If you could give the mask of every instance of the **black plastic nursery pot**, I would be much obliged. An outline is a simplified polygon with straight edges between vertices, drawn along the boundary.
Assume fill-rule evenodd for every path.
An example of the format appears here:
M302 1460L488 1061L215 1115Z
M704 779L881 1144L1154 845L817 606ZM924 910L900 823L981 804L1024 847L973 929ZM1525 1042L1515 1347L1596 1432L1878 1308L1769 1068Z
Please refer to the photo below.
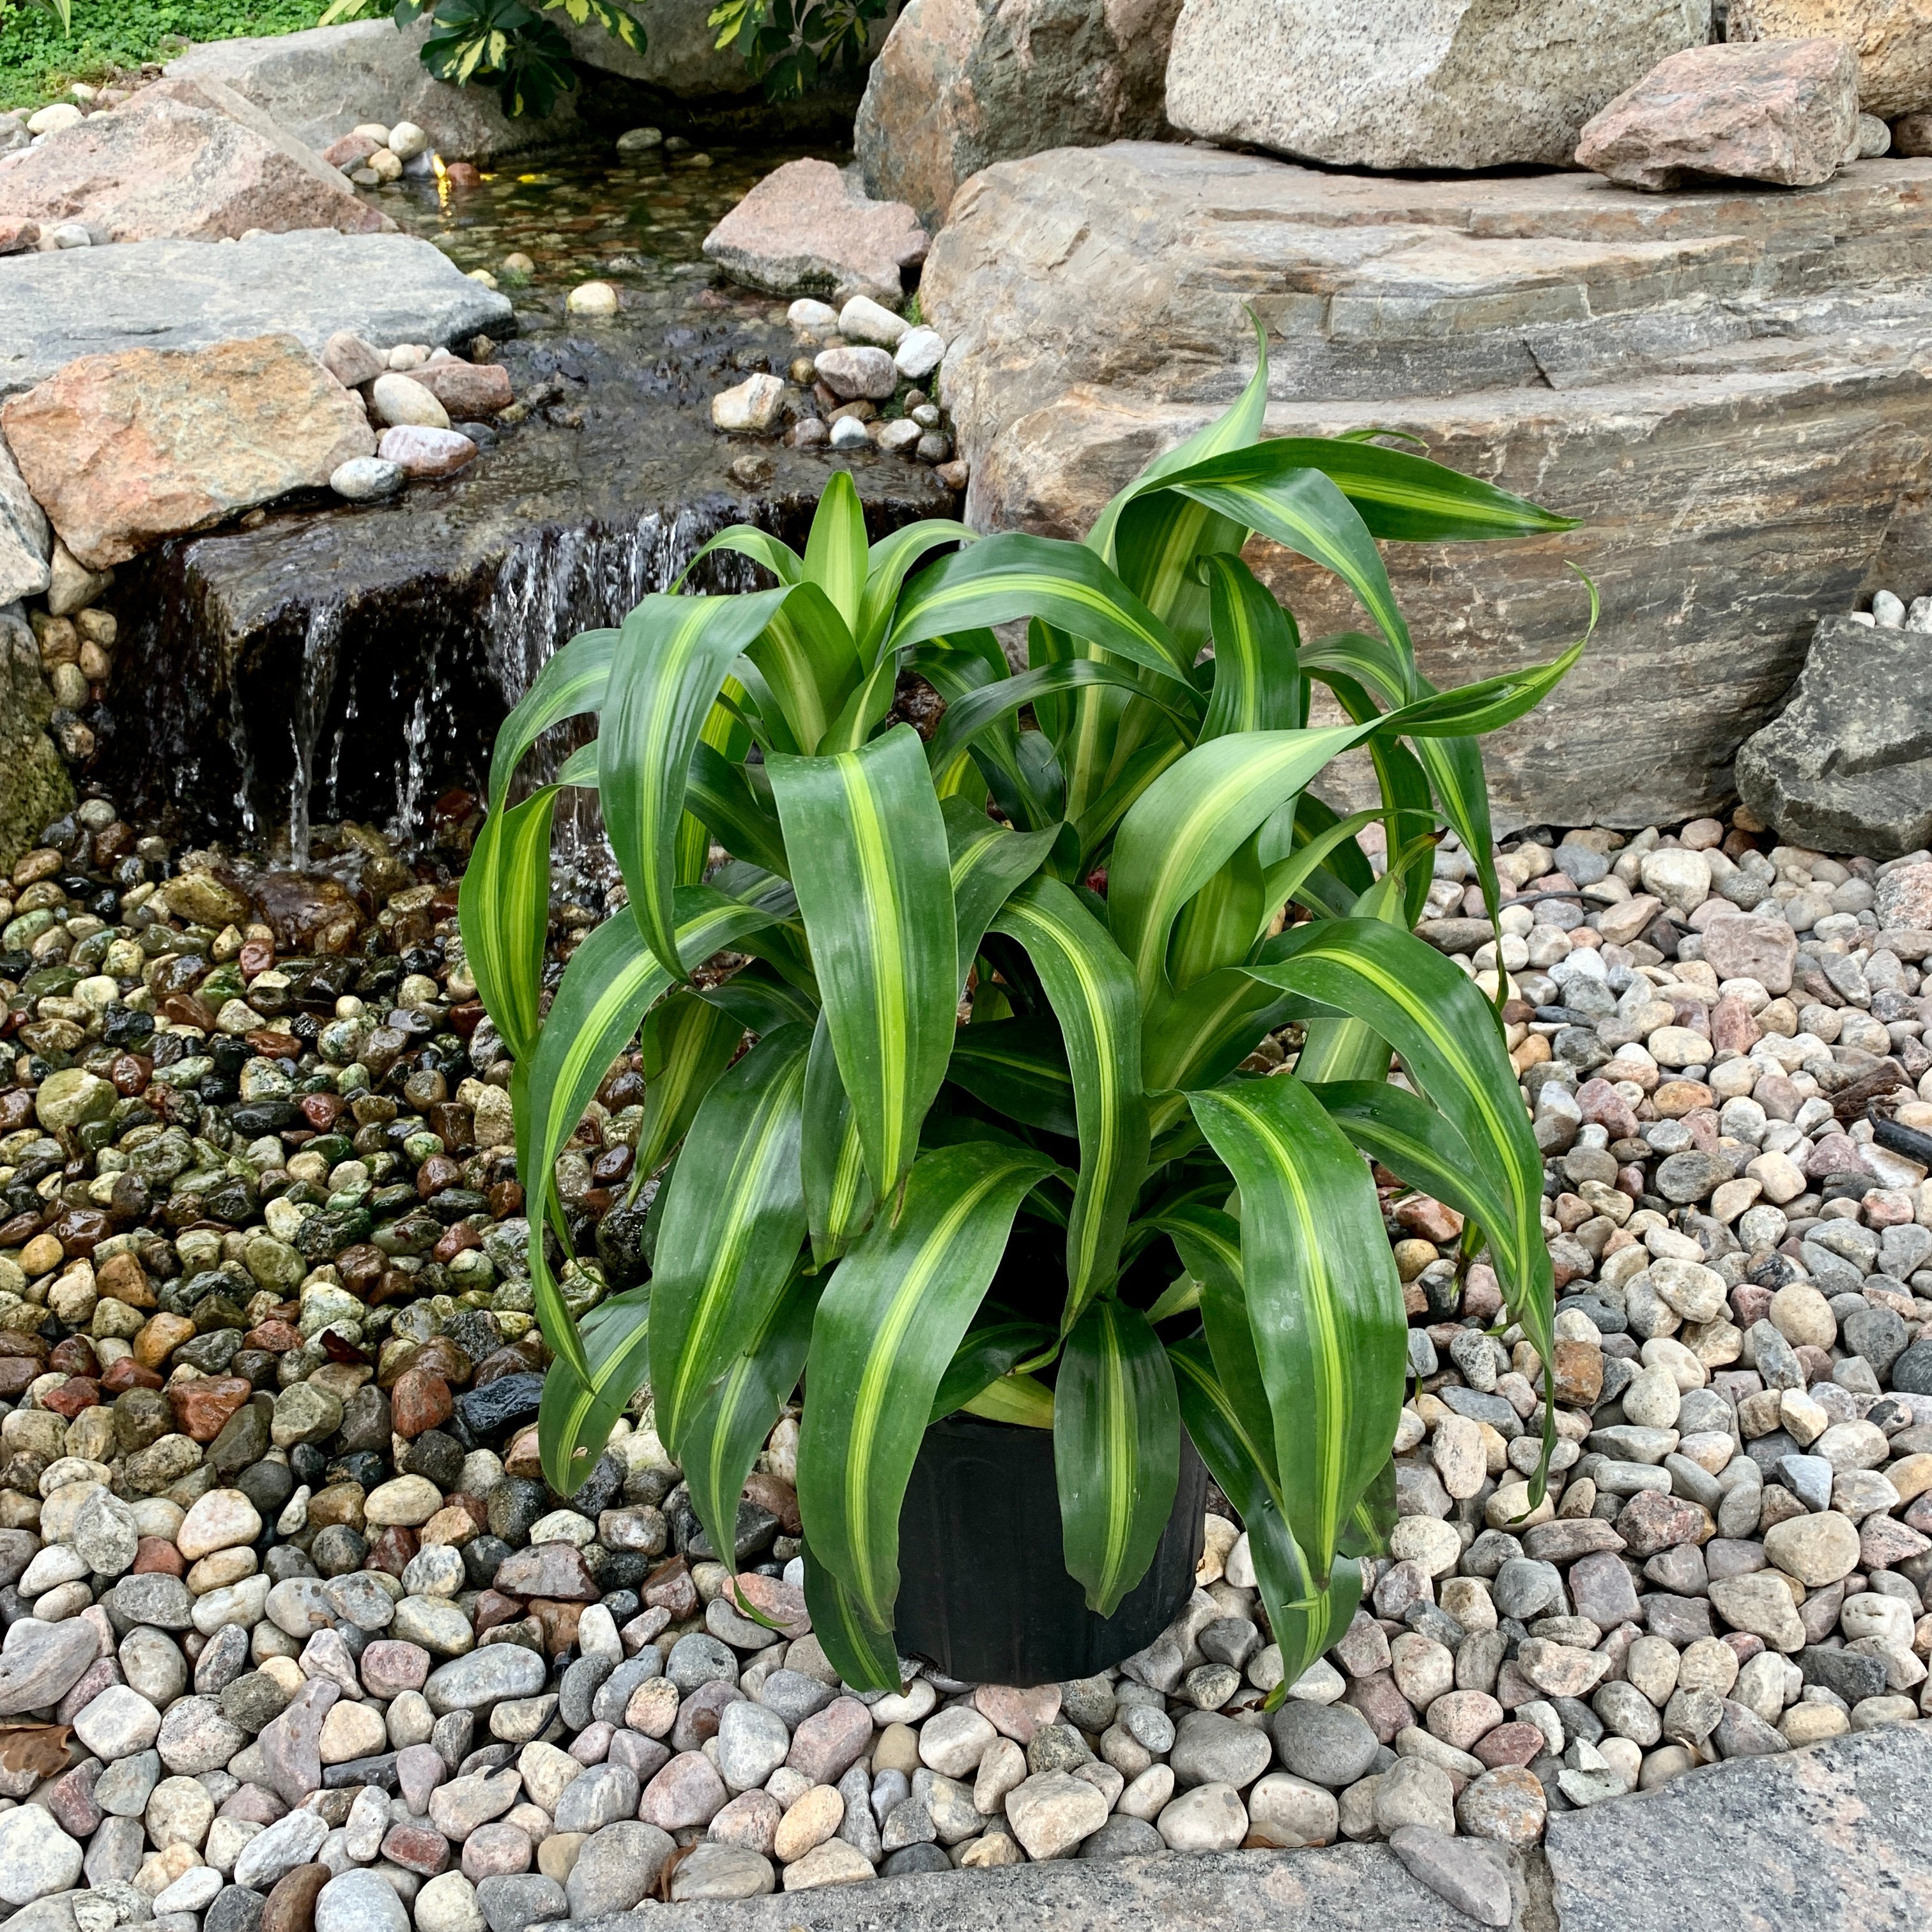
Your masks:
M902 1654L930 1659L944 1674L963 1681L1026 1687L1095 1675L1148 1646L1173 1619L1191 1595L1203 1543L1208 1472L1184 1430L1175 1503L1148 1572L1109 1618L1093 1613L1065 1565L1052 1431L998 1424L957 1414L929 1427L913 1470L901 1516L896 1640Z

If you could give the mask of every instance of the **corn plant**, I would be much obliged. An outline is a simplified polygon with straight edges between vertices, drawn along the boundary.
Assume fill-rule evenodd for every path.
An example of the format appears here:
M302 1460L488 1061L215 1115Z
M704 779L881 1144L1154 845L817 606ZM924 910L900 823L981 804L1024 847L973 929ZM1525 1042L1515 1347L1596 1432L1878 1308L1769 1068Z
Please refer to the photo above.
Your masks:
M808 1606L828 1652L855 1686L896 1683L893 1619L902 1499L928 1425L956 1411L1053 1432L1067 1568L1103 1615L1142 1576L1174 1502L1183 1426L1244 1519L1288 1683L1346 1627L1394 1509L1390 1448L1405 1385L1407 1318L1368 1159L1456 1207L1492 1257L1512 1320L1547 1358L1553 1294L1540 1227L1541 1170L1494 1008L1458 967L1412 935L1442 825L1455 829L1497 896L1478 736L1529 710L1576 657L1439 693L1422 677L1376 540L1499 538L1570 526L1525 500L1371 440L1261 440L1265 359L1237 405L1112 501L1084 544L925 521L870 544L850 477L832 473L801 555L756 528L734 527L709 544L762 565L772 587L737 596L662 595L562 648L503 726L460 915L468 960L508 1048L536 1310L554 1358L539 1418L544 1470L560 1492L578 1484L643 1383L712 1547L730 1552L741 1485L781 1407L806 1380L797 1468ZM544 1233L566 1236L554 1166L590 1099L640 1030L650 1078L634 1172L660 1177L648 1216L651 1280L572 1319ZM574 952L542 1016L551 812L568 784L593 784L628 898ZM1375 628L1308 644L1240 555L1255 533L1334 572ZM551 725L587 712L598 734L549 786L508 803L518 764ZM1379 806L1340 818L1309 789L1332 759L1360 746L1375 760ZM928 741L891 712L908 671L946 700ZM1291 1072L1244 1071L1261 1040L1294 1019L1305 1031ZM1028 620L1028 668L1012 669L991 627ZM1379 818L1388 862L1377 877L1354 836ZM1312 684L1332 692L1347 722L1310 724Z

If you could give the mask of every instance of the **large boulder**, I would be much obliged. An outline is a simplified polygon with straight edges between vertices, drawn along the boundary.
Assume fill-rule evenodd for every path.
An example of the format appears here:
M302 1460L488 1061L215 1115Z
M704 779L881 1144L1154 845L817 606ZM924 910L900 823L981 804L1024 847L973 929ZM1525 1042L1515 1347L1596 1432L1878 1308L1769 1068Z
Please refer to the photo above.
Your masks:
M1850 46L1858 58L1860 105L1864 112L1888 119L1932 108L1932 0L1730 0L1725 33L1730 41L1748 41L1830 38Z
M360 399L340 384L292 334L274 334L190 352L137 349L79 359L45 382L0 406L0 424L27 484L70 551L87 568L100 570L126 560L164 536L202 528L302 488L322 488L340 463L374 452L376 444Z
M1857 150L1858 66L1851 50L1835 40L1813 39L1764 44L1720 44L1684 51L1663 62L1637 86L1620 95L1584 128L1576 152L1577 163L1625 186L1649 190L1675 188L1703 176L1752 179L1786 186L1812 186L1827 182Z
M0 868L10 868L23 852L38 844L40 830L73 806L71 781L46 730L54 707L33 634L20 605L0 604Z
M1898 857L1932 844L1932 680L1927 676L1924 637L1905 630L1876 628L1839 616L1819 623L1791 700L1776 718L1747 740L1738 752L1736 782L1743 801L1790 843L1820 850L1859 852L1880 860Z
M848 174L825 160L802 159L786 164L761 181L713 230L704 242L704 252L737 281L782 295L835 295L840 303L862 294L897 309L903 296L902 272L922 262L928 248L926 234L906 203L870 200Z
M1867 161L1820 188L1782 194L1706 184L1682 194L1642 195L1581 173L1416 181L1340 176L1200 147L1123 143L996 165L963 188L922 276L924 316L951 344L940 386L973 472L968 520L1076 537L1136 471L1225 408L1254 368L1253 311L1269 332L1269 434L1332 434L1382 425L1416 434L1426 454L1582 520L1574 532L1493 544L1392 543L1386 556L1426 674L1449 684L1553 658L1582 631L1587 602L1570 566L1586 571L1604 597L1603 620L1583 659L1540 711L1485 741L1500 823L1678 823L1726 800L1736 746L1772 716L1796 677L1820 613L1850 609L1882 553L1886 582L1932 584L1932 521L1924 500L1932 434L1932 161ZM1315 635L1360 628L1364 618L1330 577L1259 543L1250 556Z
M419 52L431 28L427 20L400 32L392 18L382 17L280 36L233 39L196 46L164 68L168 79L214 80L236 90L303 143L320 150L358 124L410 122L424 128L445 158L480 160L555 140L573 130L574 99L566 94L550 116L511 118L504 114L495 90L487 86L456 87L434 79L420 62Z
M1511 164L1568 164L1583 123L1668 55L1709 40L1712 0L1185 0L1174 34L1167 87L1167 114L1177 127L1207 138L1340 165L1380 169L1471 170Z
M31 495L3 436L0 436L0 608L46 592L50 582L51 536L45 515Z
M872 68L854 128L855 151L872 194L909 202L928 224L942 222L958 185L986 166L1059 147L1158 137L1166 129L1165 76L1179 0L911 0Z
M97 242L126 242L168 238L236 239L251 229L277 232L324 227L350 233L393 230L394 221L356 195L337 170L274 125L261 110L218 81L162 80L116 109L53 134L0 167L0 219L34 220L45 227L74 221L86 225Z
M406 342L448 346L485 331L503 336L514 326L509 298L471 280L429 242L398 236L350 236L318 230L259 236L232 247L174 240L38 253L8 260L0 274L0 398L41 382L77 357L112 352L136 340L151 348L192 350L278 331L292 333L318 355L333 334L349 330L380 349Z

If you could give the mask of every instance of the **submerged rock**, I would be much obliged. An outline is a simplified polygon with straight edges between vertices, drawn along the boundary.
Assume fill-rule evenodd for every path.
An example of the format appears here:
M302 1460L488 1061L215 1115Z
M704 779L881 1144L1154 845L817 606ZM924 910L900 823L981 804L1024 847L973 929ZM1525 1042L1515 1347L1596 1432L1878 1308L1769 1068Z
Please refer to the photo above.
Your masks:
M903 300L902 272L925 260L928 241L911 208L903 202L870 200L842 171L827 161L804 159L788 163L760 182L706 238L703 251L729 274L751 286L782 294L829 294L842 304L856 296L868 296L896 309Z

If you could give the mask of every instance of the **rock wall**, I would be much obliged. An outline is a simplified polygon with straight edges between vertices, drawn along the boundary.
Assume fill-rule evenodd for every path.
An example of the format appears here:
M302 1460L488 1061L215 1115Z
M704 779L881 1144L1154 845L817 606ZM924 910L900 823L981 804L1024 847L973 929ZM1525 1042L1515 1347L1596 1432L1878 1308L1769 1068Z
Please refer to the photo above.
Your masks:
M1454 683L1552 657L1580 634L1588 607L1572 565L1597 582L1604 611L1592 650L1544 709L1488 742L1502 822L1666 824L1706 810L1729 794L1735 749L1783 700L1820 614L1846 609L1877 566L1910 580L1932 560L1924 498L1932 455L1932 163L1863 163L1817 190L1641 195L1586 176L1412 182L1322 175L1259 158L1166 146L1122 144L1045 154L988 170L962 193L923 274L924 311L952 342L943 389L974 476L968 514L974 524L1078 535L1114 489L1230 401L1253 366L1249 308L1269 330L1271 434L1319 434L1380 424L1420 435L1429 454L1584 520L1569 535L1502 544L1391 546L1388 562L1429 675ZM1328 578L1262 544L1253 556L1314 635L1364 621Z

